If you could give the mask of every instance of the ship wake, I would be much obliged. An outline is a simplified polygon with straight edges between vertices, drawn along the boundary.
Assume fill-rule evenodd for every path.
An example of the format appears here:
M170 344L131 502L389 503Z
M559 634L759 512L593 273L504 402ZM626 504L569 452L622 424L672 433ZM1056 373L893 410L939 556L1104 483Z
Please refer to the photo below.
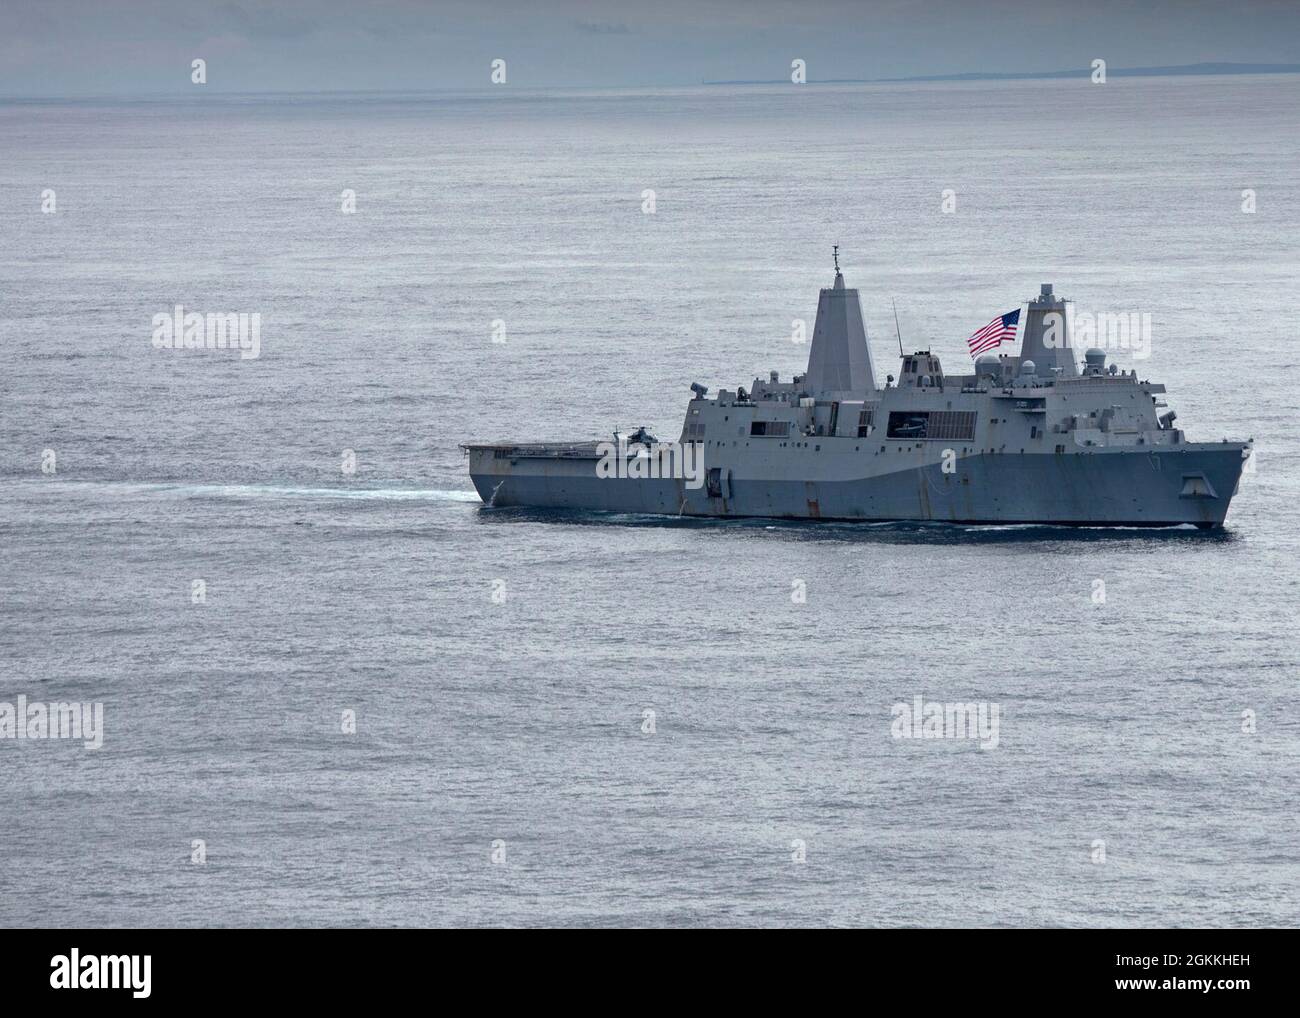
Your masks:
M339 500L393 502L414 501L479 503L479 496L472 490L447 489L318 487L260 484L239 484L52 480L33 482L33 487L76 497L133 496L185 499L228 499L245 500L262 499L291 501L314 500Z

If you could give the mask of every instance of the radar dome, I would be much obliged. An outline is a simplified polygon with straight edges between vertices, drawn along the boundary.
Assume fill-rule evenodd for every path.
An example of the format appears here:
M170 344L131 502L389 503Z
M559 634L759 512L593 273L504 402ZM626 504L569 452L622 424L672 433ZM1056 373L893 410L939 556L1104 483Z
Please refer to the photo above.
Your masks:
M1025 360L1021 362L1019 372L1021 376L1031 376L1035 374L1037 368L1033 360Z
M1104 367L1106 358L1106 354L1104 350L1100 348L1093 347L1088 349L1085 353L1085 362L1088 367L1100 369Z
M1000 359L996 354L990 353L984 353L977 358L975 364L976 372L977 376L992 375L1000 375L1001 371L1001 363Z

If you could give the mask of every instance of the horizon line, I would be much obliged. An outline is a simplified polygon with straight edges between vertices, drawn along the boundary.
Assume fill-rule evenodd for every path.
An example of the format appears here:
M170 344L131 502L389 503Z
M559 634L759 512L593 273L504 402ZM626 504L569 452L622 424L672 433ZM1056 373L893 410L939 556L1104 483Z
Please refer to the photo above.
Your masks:
M1123 76L1154 76L1284 74L1300 73L1300 63L1199 62L1190 64L1113 68L1106 68L1106 75ZM1051 79L1060 79L1091 76L1093 70L1089 67L1051 71L1004 72L970 72L918 75L900 77L868 78L808 79L807 84L864 84ZM705 80L704 85L732 85L783 84L788 79L755 79L751 80Z
M539 92L642 91L747 86L779 86L791 84L787 78L710 80L673 84L617 84L504 86L489 84L466 87L446 86L417 86L339 89L309 89L287 88L246 90L202 89L206 93L227 97L319 96L489 93L503 88L518 92ZM1092 68L1049 71L1005 72L970 72L878 78L843 78L809 79L802 85L866 85L924 83L976 83L994 81L1060 80L1090 77ZM1236 76L1282 74L1300 74L1300 63L1201 62L1189 64L1142 67L1106 68L1107 76L1151 77L1200 76ZM112 99L158 100L193 97L196 86L172 91L33 93L0 93L0 102Z

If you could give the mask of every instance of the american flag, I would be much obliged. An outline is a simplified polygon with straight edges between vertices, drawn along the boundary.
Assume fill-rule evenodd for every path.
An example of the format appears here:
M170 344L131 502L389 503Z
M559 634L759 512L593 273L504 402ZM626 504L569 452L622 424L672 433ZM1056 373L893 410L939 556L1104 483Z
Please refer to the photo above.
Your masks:
M970 354L973 358L986 351L997 347L1003 342L1014 340L1020 316L1020 308L996 318L969 337L967 341Z

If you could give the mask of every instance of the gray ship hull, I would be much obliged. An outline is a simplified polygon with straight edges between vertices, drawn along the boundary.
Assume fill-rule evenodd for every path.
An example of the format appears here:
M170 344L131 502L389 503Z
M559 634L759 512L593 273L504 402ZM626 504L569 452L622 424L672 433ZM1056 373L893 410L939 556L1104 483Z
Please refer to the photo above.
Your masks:
M913 521L1000 525L1025 523L1082 526L1221 527L1238 485L1247 443L1191 443L1142 451L1129 447L1050 454L987 453L960 457L950 473L938 462L893 464L861 452L792 450L790 455L747 464L742 456L724 472L717 496L674 478L601 478L596 473L597 454L580 446L525 448L493 445L469 446L471 480L486 504L496 507L514 506L701 517L755 517L876 522Z

